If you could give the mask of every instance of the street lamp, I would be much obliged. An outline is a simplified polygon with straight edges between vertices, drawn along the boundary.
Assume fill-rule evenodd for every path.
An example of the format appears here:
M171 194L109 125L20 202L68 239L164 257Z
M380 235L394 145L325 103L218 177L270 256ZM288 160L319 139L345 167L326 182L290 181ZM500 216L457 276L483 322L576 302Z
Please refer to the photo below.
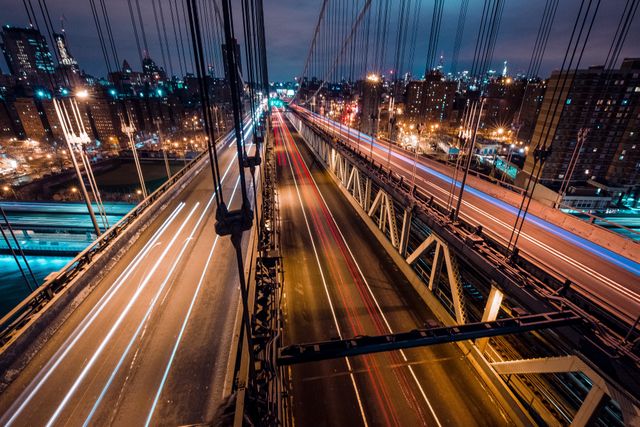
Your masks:
M10 192L13 193L14 198L17 200L18 198L17 194L15 192L12 187L8 186L9 185L4 185L3 187L3 191L6 193Z
M136 129L133 123L132 117L129 111L127 111L128 124L126 123L122 114L120 116L121 121L122 125L122 130L128 137L129 142L137 172L140 183L141 190L145 199L147 195L147 192L145 183L135 144L133 137Z

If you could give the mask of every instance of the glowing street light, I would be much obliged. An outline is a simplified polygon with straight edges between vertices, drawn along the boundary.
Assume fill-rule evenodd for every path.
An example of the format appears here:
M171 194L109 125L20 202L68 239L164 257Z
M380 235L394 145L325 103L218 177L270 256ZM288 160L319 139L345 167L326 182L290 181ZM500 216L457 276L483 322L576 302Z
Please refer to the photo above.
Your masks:
M16 193L13 189L13 188L7 185L4 185L2 188L5 193L11 192L16 200L18 197Z
M366 78L368 82L376 83L380 82L380 76L374 73L370 73L372 74L368 74Z

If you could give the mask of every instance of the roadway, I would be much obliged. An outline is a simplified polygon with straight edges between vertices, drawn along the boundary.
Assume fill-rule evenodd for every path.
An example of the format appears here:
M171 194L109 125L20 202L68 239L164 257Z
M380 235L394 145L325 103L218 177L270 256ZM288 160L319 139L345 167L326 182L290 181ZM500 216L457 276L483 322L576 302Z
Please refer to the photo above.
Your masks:
M5 212L10 223L15 230L32 230L56 232L73 232L78 233L93 232L94 228L87 212L87 208L84 203L24 202L8 202L2 201L0 205ZM131 210L136 205L129 203L116 203L108 202L104 204L109 225L113 225ZM94 211L98 216L98 206L93 204ZM102 226L101 217L97 216L101 226Z
M640 264L611 251L529 213L518 243L520 252L569 279L587 296L630 324L634 322L640 312ZM335 122L300 107L295 108L308 119L362 151L367 156L372 155L375 161L391 168L408 182L412 182L434 197L435 201L446 207L449 199L453 172L449 167L444 172L441 165L434 165L428 160ZM470 223L483 226L483 232L506 244L509 240L517 212L516 208L467 184L459 215ZM454 195L452 204L454 208L458 197Z
M413 329L434 318L410 285L344 199L326 171L319 167L291 124L286 124L281 113L275 112L273 116L277 161L283 261L285 280L283 304L284 322L284 345L358 335L374 335ZM449 344L430 347L293 366L290 370L294 423L301 426L414 425L444 426L449 425L507 425L512 424L498 403L484 386L457 346Z
M215 206L210 168L205 164L198 175L170 202L117 262L98 282L94 289L44 345L20 374L2 393L0 400L0 425L181 425L210 421L232 379L228 377L231 342L238 314L239 292L234 251L228 238L218 238L214 230ZM223 193L233 209L239 202L235 141L228 135L219 144L219 160L224 179Z

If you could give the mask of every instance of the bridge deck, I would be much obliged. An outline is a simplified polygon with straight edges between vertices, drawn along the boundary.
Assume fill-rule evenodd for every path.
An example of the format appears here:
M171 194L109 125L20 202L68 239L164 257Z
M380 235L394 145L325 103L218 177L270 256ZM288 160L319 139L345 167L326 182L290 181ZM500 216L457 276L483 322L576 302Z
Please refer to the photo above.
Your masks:
M43 425L52 420L77 423L89 420L92 425L118 424L125 425L142 425L149 416L152 421L175 425L198 423L210 417L230 379L226 377L230 346L238 307L237 269L230 242L227 238L217 238L214 231L214 208L210 170L208 165L160 214L126 253L98 282L94 290L44 346L16 379L3 392L0 401L1 425ZM224 192L228 201L237 186L238 176L234 150L226 144L219 149L223 173L230 164L224 183Z
M285 344L352 336L381 334L418 328L434 317L364 225L345 203L326 171L319 169L295 130L284 128L283 116L275 115L274 121L284 132L276 137L278 161L285 281ZM296 425L362 425L364 419L370 425L505 425L510 423L504 410L497 405L456 345L438 346L321 362L291 367L294 414Z

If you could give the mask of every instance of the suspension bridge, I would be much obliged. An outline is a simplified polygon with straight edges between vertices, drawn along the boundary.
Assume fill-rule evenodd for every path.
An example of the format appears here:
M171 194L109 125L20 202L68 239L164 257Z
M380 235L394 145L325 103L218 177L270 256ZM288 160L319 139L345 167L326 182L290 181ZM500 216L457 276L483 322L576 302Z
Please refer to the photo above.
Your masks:
M75 164L92 222L60 221L59 228L95 233L95 239L60 271L51 275L0 321L0 424L5 425L495 425L636 425L640 419L640 293L640 254L637 243L535 201L533 196L554 141L553 123L562 112L562 98L553 96L543 112L532 168L521 193L470 174L479 126L486 103L486 72L492 65L506 0L484 0L466 84L469 93L460 114L461 154L455 164L442 164L392 142L406 76L419 61L425 77L438 68L444 2L401 1L395 8L389 0L322 1L294 96L269 103L268 53L263 0L171 1L151 1L165 69L194 70L206 148L158 189L147 194L139 165L142 201L118 220L101 201L84 149L85 132L74 100L56 101ZM555 92L570 92L600 6L600 0L579 1ZM538 76L560 1L546 0L526 76ZM102 0L90 2L107 70L119 62L108 10ZM231 129L221 132L212 93L209 63L223 67L229 96ZM361 97L360 123L330 115L329 95L338 86ZM606 61L609 68L616 64L640 1L628 0L622 10ZM138 51L143 61L150 48L139 1L127 1ZM470 2L462 0L458 14L451 72L461 69L460 55ZM135 128L123 108L120 119L136 163ZM416 39L429 24L427 53L416 52ZM168 39L164 8L169 8L174 38ZM430 7L428 24L420 21L421 9ZM22 227L38 227L37 218L26 219ZM20 213L12 212L11 222L20 222ZM41 6L48 27L46 0Z

